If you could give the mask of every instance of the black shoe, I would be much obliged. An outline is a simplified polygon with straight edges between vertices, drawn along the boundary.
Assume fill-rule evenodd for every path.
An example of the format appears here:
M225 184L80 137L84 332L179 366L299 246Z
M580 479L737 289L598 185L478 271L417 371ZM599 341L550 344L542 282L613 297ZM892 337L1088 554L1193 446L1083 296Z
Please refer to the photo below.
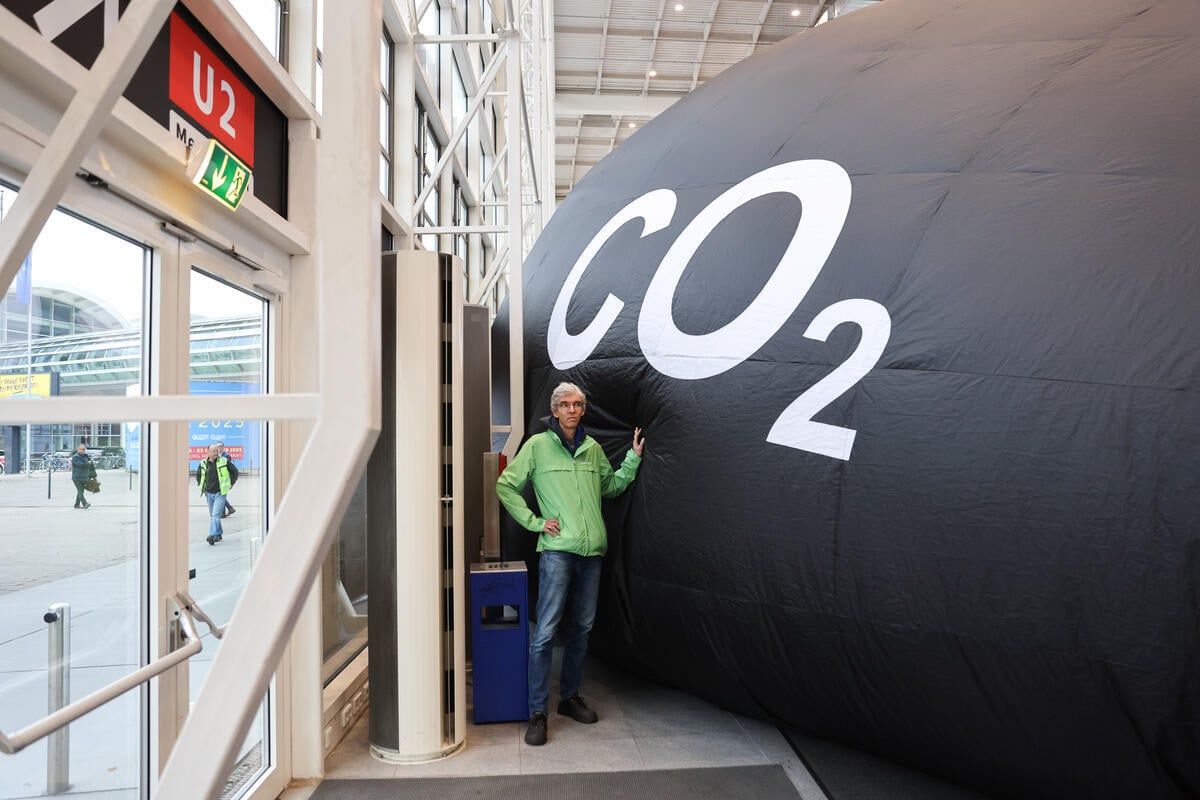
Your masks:
M210 535L206 537L206 540L210 546L215 544L215 538L211 535Z
M578 694L562 700L559 704L557 710L559 714L568 716L578 722L586 724L596 723L598 720L598 714L589 708Z
M527 744L534 746L540 746L545 744L547 740L547 730L548 726L546 714L542 712L535 712L530 719L524 738Z
M218 542L222 541L223 537L223 533L218 535L214 537L214 542Z

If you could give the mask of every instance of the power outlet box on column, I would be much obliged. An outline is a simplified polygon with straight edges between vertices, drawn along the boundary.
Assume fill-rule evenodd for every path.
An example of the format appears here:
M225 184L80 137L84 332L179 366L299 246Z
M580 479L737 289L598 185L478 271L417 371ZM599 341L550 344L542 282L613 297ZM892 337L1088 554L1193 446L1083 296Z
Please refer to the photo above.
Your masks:
M338 745L368 707L369 689L367 662L367 650L363 650L323 691L322 738L323 754L326 758Z

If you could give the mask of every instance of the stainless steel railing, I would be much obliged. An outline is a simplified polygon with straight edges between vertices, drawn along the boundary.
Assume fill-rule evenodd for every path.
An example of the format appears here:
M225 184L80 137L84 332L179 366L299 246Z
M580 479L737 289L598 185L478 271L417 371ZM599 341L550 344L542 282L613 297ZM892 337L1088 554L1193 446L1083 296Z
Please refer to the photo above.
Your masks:
M216 626L185 592L175 595L176 614L183 627L183 634L188 643L143 667L77 701L50 713L42 719L10 735L0 732L0 753L15 754L37 741L57 731L90 712L184 661L201 651L203 647L197 632L193 614L207 623L215 636L220 637L224 629Z

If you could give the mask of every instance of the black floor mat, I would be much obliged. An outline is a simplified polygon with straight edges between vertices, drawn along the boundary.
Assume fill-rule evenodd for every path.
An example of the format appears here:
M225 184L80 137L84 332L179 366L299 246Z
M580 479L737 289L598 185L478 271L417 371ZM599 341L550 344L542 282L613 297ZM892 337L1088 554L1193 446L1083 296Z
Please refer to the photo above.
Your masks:
M797 800L799 795L780 765L618 772L519 775L459 778L342 779L323 781L309 800L478 800L482 798L520 797L524 800L728 800Z

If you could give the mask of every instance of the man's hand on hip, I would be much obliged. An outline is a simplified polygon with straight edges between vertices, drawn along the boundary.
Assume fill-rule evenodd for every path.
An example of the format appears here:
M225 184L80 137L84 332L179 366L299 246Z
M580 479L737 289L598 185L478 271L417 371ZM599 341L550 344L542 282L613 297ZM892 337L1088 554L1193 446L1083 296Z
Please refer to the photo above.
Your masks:
M559 521L556 519L547 519L544 524L543 530L552 537L558 536L560 532L559 525Z

